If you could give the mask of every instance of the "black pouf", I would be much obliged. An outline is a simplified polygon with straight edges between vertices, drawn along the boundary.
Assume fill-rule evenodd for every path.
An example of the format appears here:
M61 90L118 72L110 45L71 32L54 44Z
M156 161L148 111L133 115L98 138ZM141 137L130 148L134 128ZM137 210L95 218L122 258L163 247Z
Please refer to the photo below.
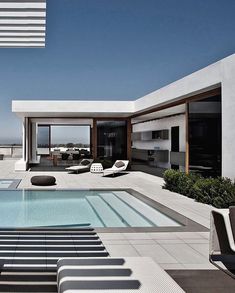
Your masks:
M44 175L40 176L33 176L31 179L31 183L32 185L43 186L48 186L55 185L56 181L55 177L53 176L47 176Z

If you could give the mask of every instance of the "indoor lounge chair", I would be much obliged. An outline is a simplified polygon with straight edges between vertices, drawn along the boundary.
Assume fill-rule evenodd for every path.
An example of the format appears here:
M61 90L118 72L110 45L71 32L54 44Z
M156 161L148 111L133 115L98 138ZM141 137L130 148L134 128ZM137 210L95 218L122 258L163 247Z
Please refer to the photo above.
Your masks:
M114 177L114 174L120 173L126 170L129 163L129 160L117 160L111 168L104 169L103 172L103 176L112 174Z
M228 209L213 210L211 213L211 218L210 241L210 247L209 258L210 262L218 268L231 276L235 279L235 206Z
M66 170L76 172L78 173L80 171L87 171L85 170L89 171L90 169L90 167L93 161L93 159L82 159L78 165L73 166L66 168Z

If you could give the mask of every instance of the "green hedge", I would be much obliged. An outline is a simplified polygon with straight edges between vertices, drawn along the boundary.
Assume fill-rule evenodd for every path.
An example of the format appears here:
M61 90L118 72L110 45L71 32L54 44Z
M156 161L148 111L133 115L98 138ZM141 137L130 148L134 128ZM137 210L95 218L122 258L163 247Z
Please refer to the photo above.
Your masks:
M188 174L175 170L168 170L164 172L164 177L165 183L163 187L164 188L177 193L193 198L198 201L204 203L212 205L218 208L226 208L235 203L235 183L228 178L219 177L215 178L204 178L198 175L190 173Z

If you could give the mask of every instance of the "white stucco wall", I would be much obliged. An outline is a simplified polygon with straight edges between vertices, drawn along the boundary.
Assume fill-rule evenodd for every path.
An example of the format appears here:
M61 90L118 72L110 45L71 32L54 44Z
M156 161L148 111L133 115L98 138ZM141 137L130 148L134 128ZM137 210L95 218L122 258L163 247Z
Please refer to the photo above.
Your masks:
M235 54L225 59L224 60L221 70L222 78L222 175L231 179L235 179Z
M3 154L5 158L6 157L9 158L9 157L14 158L21 158L22 156L22 147L20 146L1 146L0 144L0 154Z
M162 140L140 141L134 141L132 146L133 148L142 149L152 150L156 147L158 147L162 150L171 150L171 127L178 126L180 127L179 134L180 147L180 151L184 152L185 150L186 136L185 129L185 116L186 115L182 114L176 116L168 117L156 120L145 122L133 125L133 132L150 131L166 129L170 130L169 131L169 139L167 140ZM159 168L160 167L167 168L171 167L169 162L167 163L158 163Z
M189 75L160 89L153 92L140 98L135 101L135 112L137 112L150 109L154 107L159 106L185 98L217 87L221 82L221 66L224 60L221 60Z

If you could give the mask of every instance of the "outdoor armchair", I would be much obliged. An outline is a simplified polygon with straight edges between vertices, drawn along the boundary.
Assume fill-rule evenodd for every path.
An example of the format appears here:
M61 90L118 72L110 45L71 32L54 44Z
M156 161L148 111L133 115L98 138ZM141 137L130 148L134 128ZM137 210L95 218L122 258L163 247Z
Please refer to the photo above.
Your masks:
M231 276L235 279L235 207L231 207L228 209L219 209L211 211L211 218L210 241L210 245L209 258L210 262L218 268Z

